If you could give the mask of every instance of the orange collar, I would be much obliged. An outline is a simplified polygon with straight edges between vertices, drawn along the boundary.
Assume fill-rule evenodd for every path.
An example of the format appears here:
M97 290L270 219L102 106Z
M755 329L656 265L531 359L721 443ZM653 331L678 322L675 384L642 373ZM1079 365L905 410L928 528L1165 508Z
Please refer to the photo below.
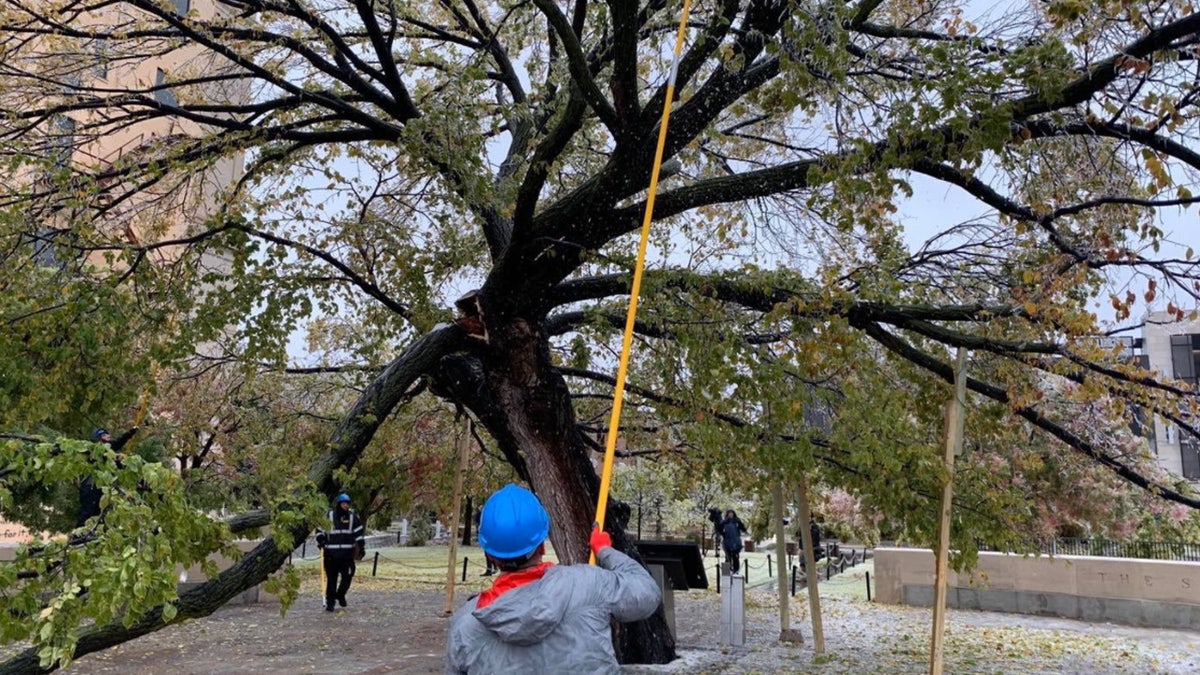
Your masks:
M551 562L543 562L537 566L513 572L503 573L496 579L491 587L481 593L477 600L476 609L485 608L506 592L541 579L548 569L555 564Z

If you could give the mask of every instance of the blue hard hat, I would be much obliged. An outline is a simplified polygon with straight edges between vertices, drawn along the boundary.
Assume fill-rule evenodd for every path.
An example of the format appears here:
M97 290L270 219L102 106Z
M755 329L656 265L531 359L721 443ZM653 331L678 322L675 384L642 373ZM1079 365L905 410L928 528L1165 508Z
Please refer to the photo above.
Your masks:
M548 538L550 524L549 515L536 496L528 490L513 484L509 484L492 495L483 506L478 531L479 542L485 553L501 560L522 558L535 550Z
M103 428L98 428L93 431L90 437L91 442L97 442L101 441L102 437L110 432Z
M335 498L335 503L350 502L351 500L350 496L345 493L341 493Z

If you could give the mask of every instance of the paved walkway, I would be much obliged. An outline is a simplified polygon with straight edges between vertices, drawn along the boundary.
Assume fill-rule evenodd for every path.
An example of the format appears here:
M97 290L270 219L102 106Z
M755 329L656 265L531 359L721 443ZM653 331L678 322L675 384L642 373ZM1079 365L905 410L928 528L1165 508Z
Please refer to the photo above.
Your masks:
M306 673L399 673L418 675L441 673L445 639L442 594L433 586L420 589L399 589L380 580L364 580L352 589L349 608L335 613L323 612L310 588L283 618L276 603L222 608L211 617L174 626L128 644L80 659L68 672L87 674L111 673L259 675ZM851 673L914 674L927 672L930 610L866 603L862 567L821 584L827 652L815 658L803 594L791 606L806 642L796 646L779 644L778 604L772 586L756 586L747 593L748 644L738 649L722 649L716 643L721 600L714 593L699 591L675 595L680 659L665 666L626 666L621 670L628 675L670 674L747 675L814 673L827 675ZM969 673L1102 675L1112 673L1194 675L1200 672L1200 633L1136 628L1028 616L952 610L948 613L946 673Z

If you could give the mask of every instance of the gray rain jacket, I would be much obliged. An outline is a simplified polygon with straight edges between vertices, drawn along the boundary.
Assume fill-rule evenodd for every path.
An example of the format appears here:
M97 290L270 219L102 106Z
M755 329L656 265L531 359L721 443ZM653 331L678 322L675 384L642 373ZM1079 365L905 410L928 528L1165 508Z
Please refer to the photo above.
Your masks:
M446 673L450 675L567 673L582 675L618 673L619 667L613 650L610 626L610 616L622 622L641 620L653 614L661 602L661 595L656 582L640 564L613 548L605 547L597 557L598 567L586 565L553 566L538 580L506 592L483 609L476 609L476 598L472 598L455 612L451 620L447 640Z

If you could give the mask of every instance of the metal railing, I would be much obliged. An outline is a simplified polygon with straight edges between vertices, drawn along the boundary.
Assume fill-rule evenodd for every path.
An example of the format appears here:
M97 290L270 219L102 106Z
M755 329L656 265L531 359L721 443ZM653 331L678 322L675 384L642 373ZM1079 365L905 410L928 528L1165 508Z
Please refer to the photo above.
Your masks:
M1200 543L1153 541L1131 541L1125 542L1095 538L1060 538L1040 547L1043 553L1059 555L1101 556L1127 558L1193 561L1200 562Z
M1200 562L1200 543L1174 541L1120 541L1097 537L1091 538L1061 538L1033 542L1029 545L1016 545L1008 547L992 547L977 541L979 551L998 552L1010 552L1036 550L1042 554L1049 555L1099 556L1121 558L1169 560ZM889 542L885 545L903 548L928 548L923 546L907 543Z

